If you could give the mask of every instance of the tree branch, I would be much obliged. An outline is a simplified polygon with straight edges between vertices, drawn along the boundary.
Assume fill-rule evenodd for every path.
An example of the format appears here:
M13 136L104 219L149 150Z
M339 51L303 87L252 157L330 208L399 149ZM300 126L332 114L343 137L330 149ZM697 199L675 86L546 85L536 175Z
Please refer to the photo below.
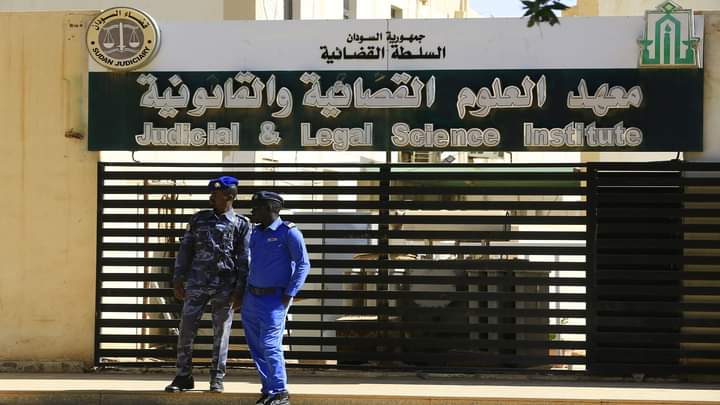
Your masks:
M560 11L570 8L558 0L522 0L522 2L526 11L524 16L529 17L527 27L531 27L537 24L548 23L551 25L559 24L559 20L555 13L556 11Z

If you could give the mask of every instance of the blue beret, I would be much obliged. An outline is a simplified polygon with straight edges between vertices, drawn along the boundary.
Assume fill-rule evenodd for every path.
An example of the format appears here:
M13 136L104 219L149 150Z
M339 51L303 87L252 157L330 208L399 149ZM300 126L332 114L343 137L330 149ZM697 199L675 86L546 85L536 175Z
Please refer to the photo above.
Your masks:
M219 189L221 190L229 188L238 185L239 181L235 177L229 176L223 176L210 180L208 186L209 190L211 191Z
M267 191L259 191L252 195L252 202L263 201L275 201L281 204L284 202L282 197L278 194L273 192Z

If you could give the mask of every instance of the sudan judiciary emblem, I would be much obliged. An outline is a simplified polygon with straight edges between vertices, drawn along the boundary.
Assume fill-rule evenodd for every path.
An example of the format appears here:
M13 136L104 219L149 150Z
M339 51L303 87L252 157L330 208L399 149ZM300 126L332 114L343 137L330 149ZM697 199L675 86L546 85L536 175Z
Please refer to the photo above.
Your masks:
M694 36L694 16L692 10L686 9L671 1L666 1L654 10L646 12L646 25L643 39L639 41L641 48L640 67L662 67L685 68L699 68L699 54L698 45L701 39Z
M156 23L149 15L137 9L126 7L115 7L101 12L91 21L86 34L87 48L92 58L100 65L111 70L124 71L134 70L148 63L155 56L160 44L160 32Z

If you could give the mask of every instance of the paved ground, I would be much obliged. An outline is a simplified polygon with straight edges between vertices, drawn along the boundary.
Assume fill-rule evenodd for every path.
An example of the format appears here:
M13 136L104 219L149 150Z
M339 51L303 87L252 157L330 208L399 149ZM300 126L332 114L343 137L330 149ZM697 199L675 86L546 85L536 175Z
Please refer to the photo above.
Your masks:
M720 387L709 385L683 385L639 383L609 383L522 381L485 381L476 379L440 378L335 377L315 376L292 377L289 383L294 405L333 404L382 404L405 405L422 404L535 405L575 404L582 405L659 404L720 404ZM198 375L196 382L197 390L181 394L167 394L161 391L172 377L166 374L0 374L0 404L100 404L104 405L125 404L253 404L260 387L253 376L227 377L225 395L207 393L207 375Z

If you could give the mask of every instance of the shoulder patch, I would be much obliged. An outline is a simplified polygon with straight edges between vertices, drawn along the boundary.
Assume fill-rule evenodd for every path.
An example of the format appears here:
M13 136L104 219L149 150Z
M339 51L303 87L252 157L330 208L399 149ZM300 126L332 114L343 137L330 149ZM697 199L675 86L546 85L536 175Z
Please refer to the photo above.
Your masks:
M292 222L288 221L283 221L284 225L288 227L289 228L295 228L296 226L296 224Z

